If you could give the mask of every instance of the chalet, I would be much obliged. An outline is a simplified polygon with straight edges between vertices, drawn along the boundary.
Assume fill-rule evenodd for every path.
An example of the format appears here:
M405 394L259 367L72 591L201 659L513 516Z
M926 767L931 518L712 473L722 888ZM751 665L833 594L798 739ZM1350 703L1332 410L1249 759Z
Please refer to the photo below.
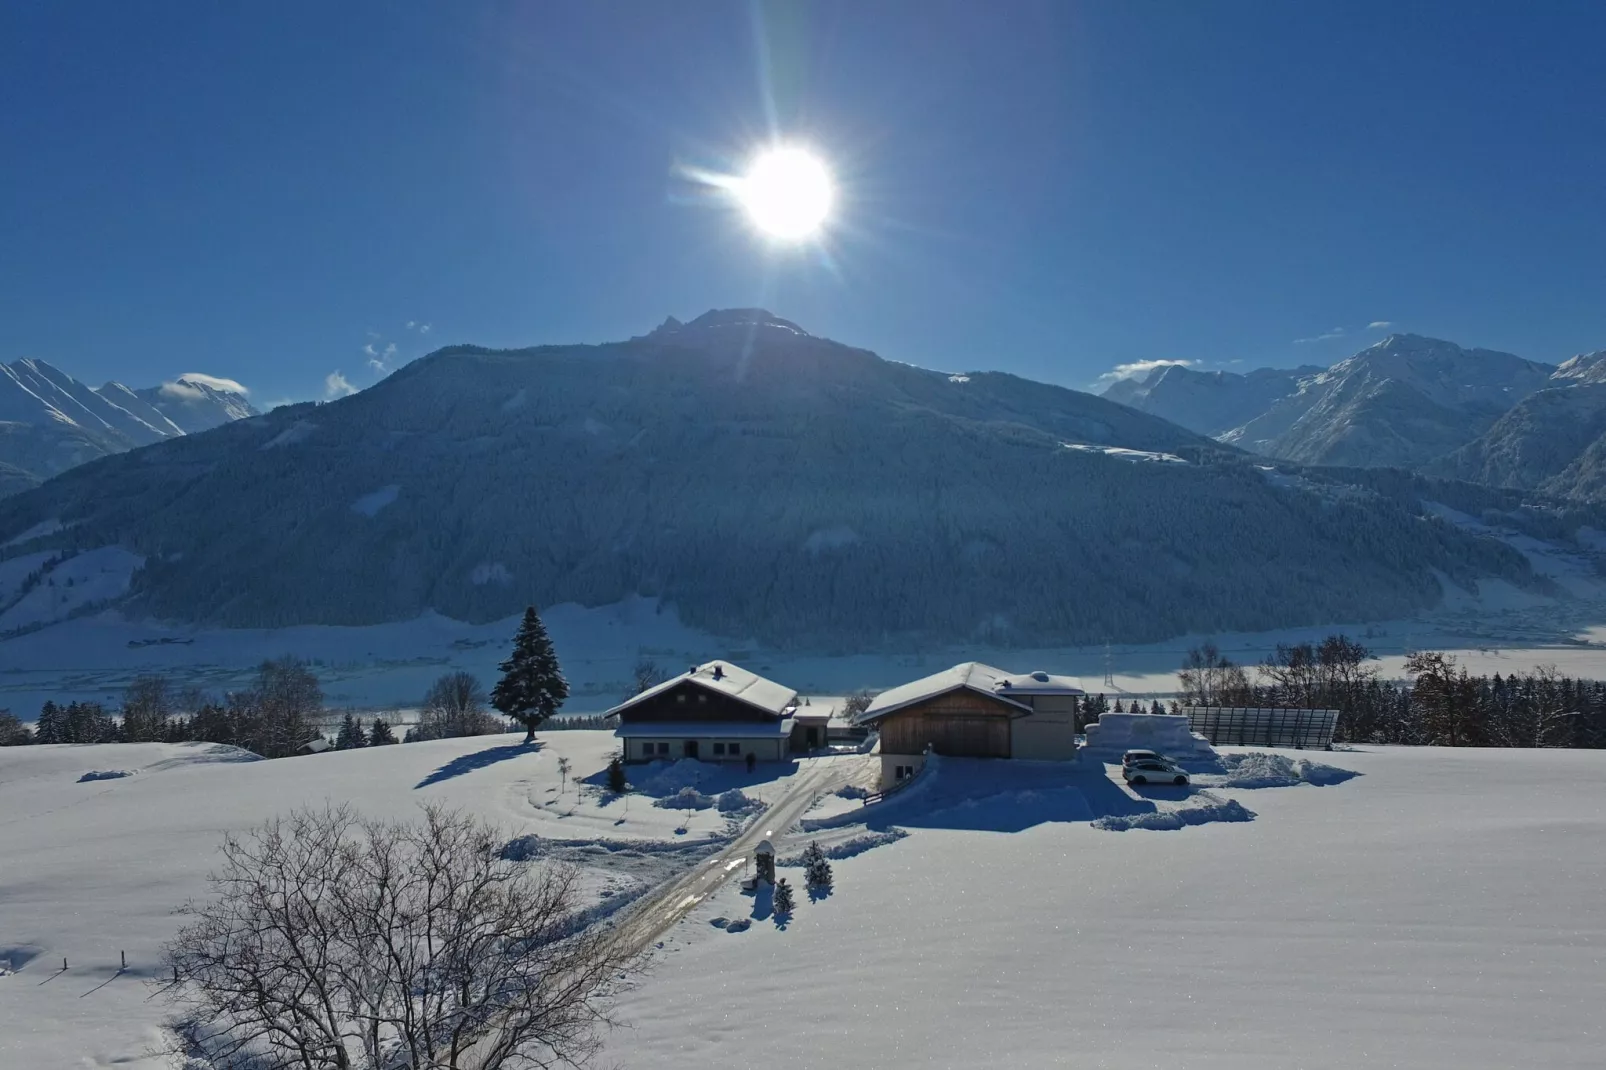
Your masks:
M794 690L727 662L708 662L638 694L610 710L606 716L618 718L615 735L622 741L624 761L635 762L689 758L708 761L778 760L808 741L798 718L798 696Z
M1077 698L1085 694L1076 678L1039 672L1015 674L972 661L880 693L854 721L879 730L883 785L890 785L919 770L927 747L943 756L1062 760L1076 757L1075 716Z

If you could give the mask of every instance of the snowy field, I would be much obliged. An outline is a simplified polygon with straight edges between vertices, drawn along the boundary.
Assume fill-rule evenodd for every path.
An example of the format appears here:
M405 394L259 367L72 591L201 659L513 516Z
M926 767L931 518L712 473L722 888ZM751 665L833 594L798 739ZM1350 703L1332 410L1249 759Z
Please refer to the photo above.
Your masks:
M665 763L631 768L632 780L649 792L623 800L601 791L602 773L617 744L609 732L569 731L542 736L538 750L523 746L520 735L437 741L266 762L225 746L206 744L68 745L0 749L0 1069L164 1065L141 1057L155 1042L163 1004L147 999L160 947L179 924L171 909L201 893L221 838L300 804L350 803L366 814L408 816L420 802L435 800L473 812L505 828L510 837L540 835L559 858L582 865L596 899L623 901L696 863L752 811L725 813L716 805L693 811L652 805L690 785L714 799L733 788L758 803L784 791L800 765L762 763L757 771ZM558 756L569 757L573 770L565 787L557 767ZM121 951L127 951L129 971L118 974Z
M1599 1068L1606 1045L1600 1012L1606 993L1606 753L1547 751L1420 751L1384 748L1316 757L1361 776L1325 786L1202 789L1248 808L1253 820L1211 822L1168 831L1107 831L1087 823L1083 801L1040 790L1008 791L993 804L912 806L907 837L836 863L836 891L821 903L803 901L784 932L767 922L733 934L708 922L747 913L750 902L728 888L687 919L651 977L623 1006L632 1027L614 1033L609 1053L623 1066L665 1068L748 1065L761 1044L766 1066L1194 1068Z
M783 930L756 900L728 884L673 929L645 980L619 1007L629 1025L611 1033L601 1066L650 1069L706 1066L1197 1067L1599 1067L1606 1040L1597 1012L1606 996L1606 752L1377 749L1194 762L1195 786L1131 789L1104 765L944 760L902 795L863 809L850 791L825 797L779 845L784 860L815 837L837 857L835 894L800 906ZM407 814L420 800L440 800L497 821L513 836L542 835L558 857L583 864L597 901L625 901L717 849L742 815L654 806L653 794L611 799L595 785L614 743L608 733L557 732L533 752L511 737L450 740L263 763L208 744L12 748L0 751L0 971L0 1045L0 1067L159 1067L146 1053L164 1009L145 986L178 902L200 893L219 838L298 803L350 802L368 813ZM632 779L664 797L691 783L710 801L733 789L757 801L778 798L803 766L720 770L679 763L632 770ZM869 784L875 760L848 755L849 773ZM557 756L569 757L582 786L560 785Z

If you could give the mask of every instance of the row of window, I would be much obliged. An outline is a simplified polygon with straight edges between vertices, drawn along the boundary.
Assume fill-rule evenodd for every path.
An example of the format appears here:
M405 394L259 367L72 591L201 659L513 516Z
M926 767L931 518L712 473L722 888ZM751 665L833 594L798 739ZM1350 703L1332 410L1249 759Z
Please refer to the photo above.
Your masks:
M712 755L717 756L740 756L742 752L741 745L735 742L713 742L712 747ZM666 742L657 742L647 741L642 744L642 756L666 756L670 754L670 744Z
M733 756L737 756L741 754L741 746L737 743L733 742L729 743L713 742L712 747L714 756L728 755Z

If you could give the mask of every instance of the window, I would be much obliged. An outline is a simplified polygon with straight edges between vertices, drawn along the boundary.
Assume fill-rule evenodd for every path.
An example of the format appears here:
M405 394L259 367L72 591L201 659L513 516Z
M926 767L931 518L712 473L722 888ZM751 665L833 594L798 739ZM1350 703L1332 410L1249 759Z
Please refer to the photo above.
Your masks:
M658 755L668 756L670 750L670 746L668 742L659 742L656 746Z
M698 698L699 703L706 703L708 697L706 693L699 693Z
M713 754L716 756L723 756L725 753L725 744L721 742L713 742Z
M676 699L677 703L685 704L687 698L686 694L684 692L677 694Z
M895 780L900 781L913 776L915 771L913 766L903 765L899 765L895 767Z
M741 749L740 745L734 742L726 743L727 749L727 753L732 756L736 756L741 753Z

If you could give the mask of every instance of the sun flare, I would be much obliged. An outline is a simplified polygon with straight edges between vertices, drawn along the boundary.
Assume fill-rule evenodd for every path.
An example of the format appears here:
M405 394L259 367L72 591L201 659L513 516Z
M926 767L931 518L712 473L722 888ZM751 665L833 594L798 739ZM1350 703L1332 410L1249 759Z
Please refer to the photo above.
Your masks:
M833 184L827 168L817 157L800 148L782 147L768 150L757 157L736 185L737 196L755 227L768 236L782 241L799 241L817 233L829 216L834 198Z

